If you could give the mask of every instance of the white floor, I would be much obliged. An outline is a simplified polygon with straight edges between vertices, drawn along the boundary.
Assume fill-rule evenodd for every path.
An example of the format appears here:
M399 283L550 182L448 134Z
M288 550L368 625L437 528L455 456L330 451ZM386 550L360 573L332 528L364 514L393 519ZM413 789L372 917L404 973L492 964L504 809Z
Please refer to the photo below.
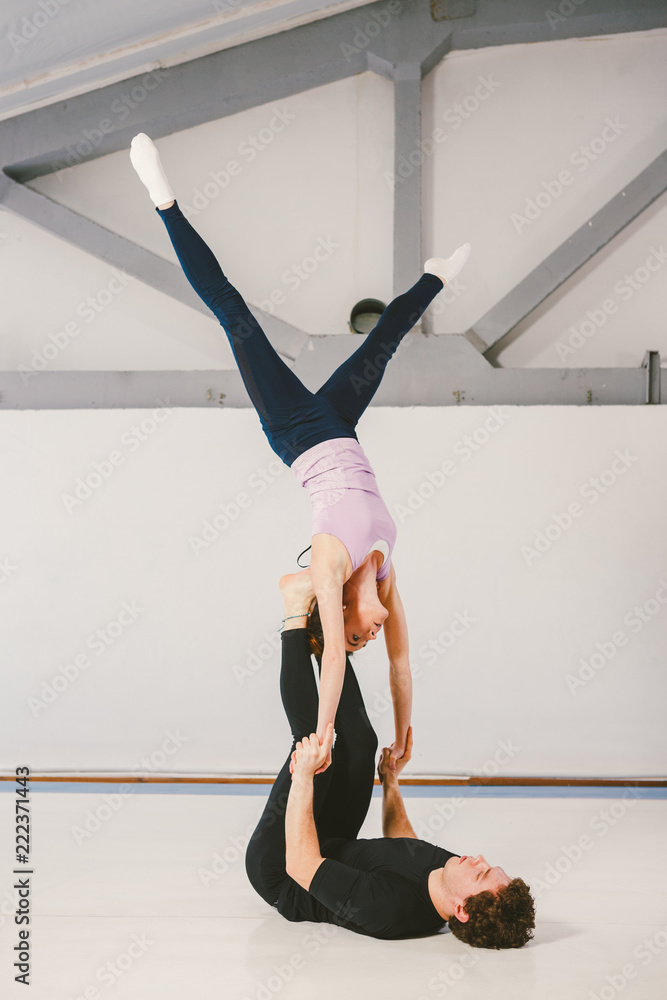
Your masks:
M375 997L385 1000L433 1000L437 997L560 1000L611 1000L621 993L630 1000L663 1000L667 995L667 801L626 798L473 798L409 797L407 807L414 826L431 831L429 839L459 853L478 853L531 883L537 900L536 938L522 950L498 952L467 948L447 932L427 939L381 942L330 925L287 922L255 895L245 877L243 847L261 809L266 787L257 794L152 793L142 789L121 796L117 785L84 792L33 792L32 972L30 992L13 982L13 948L18 942L12 892L14 797L6 787L0 798L0 995L45 1000L213 997L223 1000L333 1000ZM374 799L362 835L379 836L379 799Z

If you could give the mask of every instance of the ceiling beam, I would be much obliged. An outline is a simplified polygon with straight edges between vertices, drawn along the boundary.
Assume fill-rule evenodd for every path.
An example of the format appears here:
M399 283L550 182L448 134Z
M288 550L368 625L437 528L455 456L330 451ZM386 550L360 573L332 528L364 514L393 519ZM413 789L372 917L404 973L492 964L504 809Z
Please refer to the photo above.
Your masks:
M166 21L158 6L142 5L141 13L124 11L124 31L113 34L111 44L105 19L94 15L82 24L78 9L59 8L56 37L49 28L37 37L24 38L21 34L22 23L8 12L3 25L5 42L14 49L14 59L8 57L0 77L0 115L6 117L104 87L116 81L228 49L319 20L328 19L352 8L360 8L362 25L371 13L387 7L386 0L371 5L357 0L280 0L270 3L247 3L243 0L214 0L202 18L184 7L181 18L174 14ZM581 8L575 3L547 2L538 5L532 0L430 0L433 22L447 21L456 31L456 49L643 30L662 26L663 5L660 1L636 3L589 0ZM66 43L71 34L70 22L77 18L78 59ZM425 9L428 0L418 0Z
M1 167L22 183L66 166L91 159L128 147L133 134L146 129L156 138L299 93L365 71L412 59L421 51L425 72L432 68L427 52L461 49L640 30L667 25L667 8L663 0L643 2L640 9L628 0L586 0L586 5L553 27L544 8L537 10L533 0L478 0L475 16L435 21L425 0L393 0L400 10L391 14L391 0L370 4L166 68L152 64L133 76L0 122Z
M451 46L458 50L521 43L530 43L649 30L665 27L667 15L664 0L643 0L639 3L626 0L544 0L501 0L477 0L475 15L457 23Z
M3 39L14 51L14 58L8 57L0 69L0 117L5 118L106 86L113 82L224 50L307 23L329 17L338 12L366 5L366 0L273 0L269 4L260 0L211 0L206 4L173 6L166 13L164 4L147 2L123 7L120 28L118 9L114 6L105 11L90 7L87 12L73 6L50 7L49 16L57 16L57 23L31 35L34 11L24 11L28 18L11 20L9 10L3 18ZM76 52L70 42L74 32L77 39Z
M666 4L644 3L639 11L625 0L587 0L585 11L569 15L560 34L543 9L538 12L532 0L477 0L443 7L475 14L439 21L422 0L386 0L119 83L0 122L0 142L5 166L0 185L4 206L100 258L130 271L141 280L204 311L176 267L17 183L128 147L133 134L146 129L155 139L371 69L395 80L397 156L420 150L420 80L448 50L646 29L667 24ZM538 403L645 402L647 373L631 369L496 369L478 351L495 341L478 334L479 324L464 335L408 338L405 354L410 366L390 368L375 401L381 405L450 405L496 402ZM249 405L237 372L109 373L46 372L26 380L24 373L3 373L4 407L36 407L43 391L45 404L76 406L152 405L154 387L170 388L183 405L220 405L220 392L228 405ZM573 251L584 261L594 253L589 232L552 261L546 262L513 291L487 317L487 337L504 336L503 327L523 310L523 316L573 272ZM397 220L394 275L400 287L410 284L420 268L420 163L406 185L394 194ZM331 355L353 350L346 336L309 339L315 351L300 351L308 336L252 308L268 334L288 339L297 374L301 368L320 386ZM626 223L620 209L600 218L602 228ZM422 356L419 341L430 346Z
M660 369L658 352L648 352L641 368L532 369L497 369L488 364L463 335L408 336L386 371L371 406L423 406L560 405L642 405L667 401L667 369ZM60 372L0 372L0 410L89 409L180 407L211 408L248 408L252 406L237 370L216 371ZM295 372L311 390L317 390L334 368L356 348L358 335L312 337L313 351L303 352L294 367Z
M179 265L172 263L22 184L17 183L0 172L0 208L27 220L42 229L151 287L213 319L212 313L193 290ZM279 353L288 359L296 358L309 339L308 334L249 302L249 307Z
M667 150L659 156L523 279L473 325L468 332L484 352L496 345L542 302L641 213L667 189Z

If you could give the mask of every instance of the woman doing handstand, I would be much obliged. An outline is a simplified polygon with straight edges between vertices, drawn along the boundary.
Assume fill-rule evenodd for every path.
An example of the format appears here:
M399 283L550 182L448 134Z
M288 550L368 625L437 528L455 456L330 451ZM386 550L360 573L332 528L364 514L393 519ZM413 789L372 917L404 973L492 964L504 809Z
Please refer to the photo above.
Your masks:
M404 755L410 722L412 691L406 622L391 558L396 536L395 525L379 493L373 470L356 437L355 426L376 392L389 359L439 291L461 271L471 249L467 243L447 259L433 258L425 263L425 272L414 286L391 302L359 348L342 364L316 393L309 391L275 351L243 299L224 274L212 252L182 214L163 171L156 147L148 136L141 133L132 140L130 159L165 225L187 279L225 329L241 375L271 448L295 473L309 493L313 510L311 566L301 577L306 612L319 617L323 642L321 649L321 679L317 733L322 742L328 725L334 721L345 674L346 654L361 648L384 628L396 725L392 762Z

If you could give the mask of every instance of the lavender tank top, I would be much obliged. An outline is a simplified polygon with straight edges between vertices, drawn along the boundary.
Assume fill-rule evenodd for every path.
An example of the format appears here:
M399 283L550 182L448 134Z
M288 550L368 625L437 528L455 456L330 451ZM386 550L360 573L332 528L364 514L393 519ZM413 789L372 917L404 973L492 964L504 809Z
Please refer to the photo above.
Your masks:
M372 467L357 439L344 437L331 439L316 445L301 454L291 465L301 485L309 492L312 506L312 534L327 533L337 537L346 547L354 570L362 563L369 552L378 548L386 557L375 579L384 580L389 574L391 556L396 538L396 526L380 494Z

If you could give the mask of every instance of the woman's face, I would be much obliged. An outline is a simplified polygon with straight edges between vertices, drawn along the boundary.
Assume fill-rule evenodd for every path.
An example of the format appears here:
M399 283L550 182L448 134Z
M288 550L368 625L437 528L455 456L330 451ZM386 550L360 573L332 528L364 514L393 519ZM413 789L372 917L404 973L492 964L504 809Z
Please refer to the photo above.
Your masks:
M370 641L375 640L388 616L388 612L378 600L372 607L360 608L355 598L351 598L349 602L344 606L343 612L346 647L347 652L352 652L361 649Z

